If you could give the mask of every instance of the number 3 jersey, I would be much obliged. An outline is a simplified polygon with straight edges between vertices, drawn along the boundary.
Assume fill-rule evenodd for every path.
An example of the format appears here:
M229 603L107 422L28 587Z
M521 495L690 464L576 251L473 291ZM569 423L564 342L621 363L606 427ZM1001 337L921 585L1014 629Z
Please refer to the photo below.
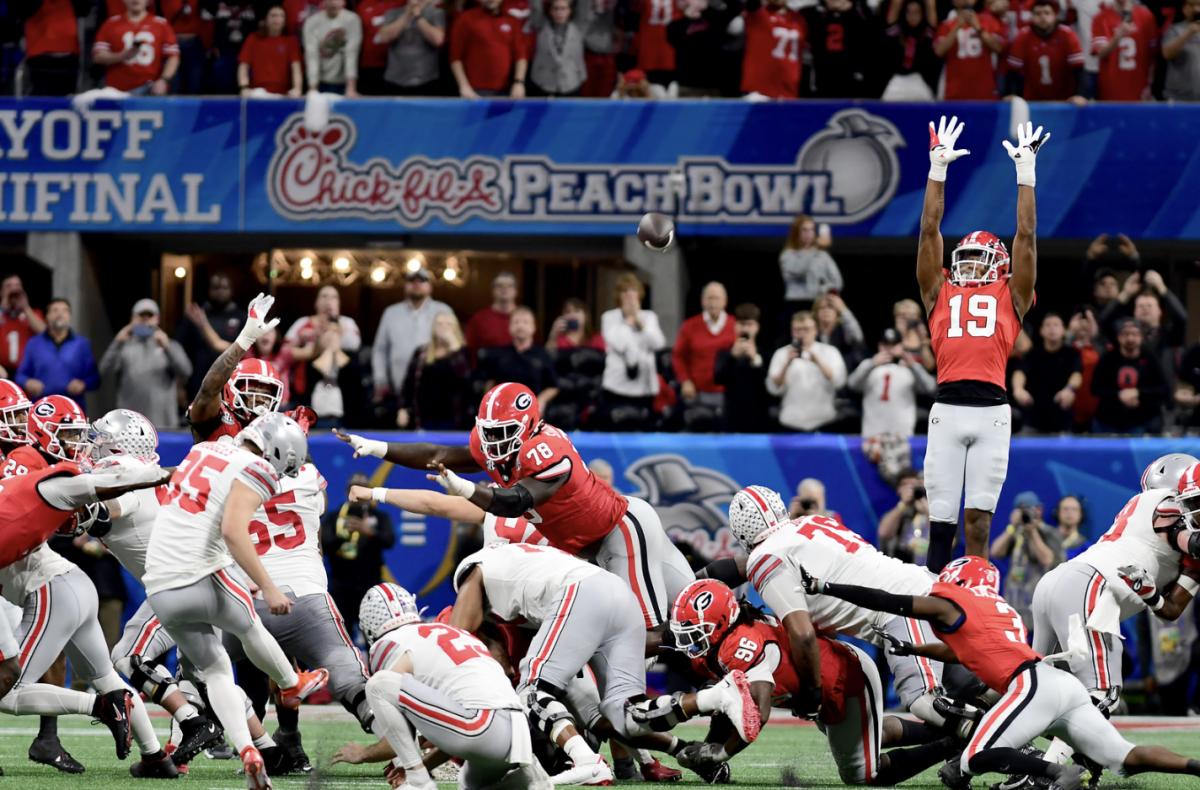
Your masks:
M929 318L929 333L937 365L938 401L974 405L989 405L1005 403L1006 366L1011 351L1020 332L1021 326L1007 278L995 282L973 287L957 286L946 280L940 287L934 308ZM947 386L958 382L981 382L987 385L985 393L979 393L977 388Z
M388 668L407 652L413 665L413 675L418 681L442 692L467 708L483 709L520 709L520 703L509 679L481 641L464 630L442 623L411 623L384 633L372 646L369 653L369 664L372 674Z
M326 481L314 465L309 462L301 467L296 478L280 478L280 492L257 510L250 525L251 538L262 563L276 585L289 589L296 595L324 594L327 590L328 580L319 545L320 520L325 508Z
M770 609L781 620L792 611L807 611L814 627L819 631L839 633L878 643L879 639L871 626L884 626L894 615L869 610L834 597L822 595L806 596L801 589L801 566L815 577L827 582L870 586L896 594L924 595L930 590L935 578L924 568L883 555L859 536L833 519L823 516L806 516L781 525L752 551L747 562L747 577Z
M950 600L962 613L958 622L948 628L934 622L934 633L952 649L962 664L990 688L1003 693L1019 668L1028 662L1038 660L1042 657L1028 645L1026 632L1020 616L998 595L938 581L931 589L930 596Z
M221 531L224 508L234 482L241 482L266 501L278 493L280 485L278 474L266 460L230 442L204 442L194 446L169 480L153 530L147 555L144 582L147 594L189 585L233 563Z

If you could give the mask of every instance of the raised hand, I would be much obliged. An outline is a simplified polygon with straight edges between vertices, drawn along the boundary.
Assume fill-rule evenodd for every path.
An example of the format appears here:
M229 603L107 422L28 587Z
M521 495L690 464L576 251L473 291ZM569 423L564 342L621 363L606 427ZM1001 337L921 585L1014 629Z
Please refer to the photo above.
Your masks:
M251 302L248 309L247 320L236 340L237 344L244 350L248 350L261 336L278 325L279 317L267 321L267 316L274 302L274 297L260 293Z
M468 498L475 492L475 484L461 477L440 463L430 463L427 468L432 471L426 475L428 480L436 482L446 490L448 494Z
M953 115L948 122L945 116L941 116L937 126L931 121L929 125L930 137L930 164L929 179L936 181L945 181L947 168L950 163L962 157L971 154L969 150L954 147L965 126Z
M1031 122L1018 125L1017 145L1015 146L1007 140L1001 141L1007 152L1014 162L1017 174L1017 181L1019 185L1034 187L1036 183L1035 165L1037 152L1050 138L1051 134L1047 131L1043 136L1043 127L1039 126L1035 131Z

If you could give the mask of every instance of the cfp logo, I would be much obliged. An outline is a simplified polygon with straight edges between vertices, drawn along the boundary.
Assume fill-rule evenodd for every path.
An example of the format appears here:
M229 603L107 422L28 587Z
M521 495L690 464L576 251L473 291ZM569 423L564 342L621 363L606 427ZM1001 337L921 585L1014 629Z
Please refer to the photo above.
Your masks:
M625 475L638 489L633 495L646 500L657 512L667 533L673 540L690 545L697 554L709 560L733 555L733 537L727 526L728 505L741 487L735 480L720 472L710 468L693 466L689 460L678 454L659 454L640 458L626 469Z

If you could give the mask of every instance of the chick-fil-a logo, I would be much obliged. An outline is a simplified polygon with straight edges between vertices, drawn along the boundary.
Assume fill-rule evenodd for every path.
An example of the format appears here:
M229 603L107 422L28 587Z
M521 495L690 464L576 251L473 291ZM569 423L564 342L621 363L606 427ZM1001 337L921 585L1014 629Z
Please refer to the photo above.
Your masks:
M306 128L299 114L282 125L276 135L276 146L269 168L269 198L276 211L290 219L350 217L372 219L392 218L405 226L419 226L436 216L448 222L460 222L472 215L499 215L504 209L501 185L501 163L489 157L438 160L412 156L397 166L379 157L360 164L347 161L347 154L354 146L357 131L353 122L341 116L333 116L325 128L316 133Z

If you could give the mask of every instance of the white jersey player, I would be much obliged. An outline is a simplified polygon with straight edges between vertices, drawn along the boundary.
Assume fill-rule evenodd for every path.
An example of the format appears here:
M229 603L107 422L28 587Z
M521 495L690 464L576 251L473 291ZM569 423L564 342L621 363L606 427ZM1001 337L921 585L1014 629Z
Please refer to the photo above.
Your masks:
M272 613L285 614L294 606L263 568L249 537L249 522L260 505L278 492L280 475L295 476L307 454L307 441L298 423L282 414L270 413L255 420L231 443L205 442L194 446L169 481L147 551L145 582L149 603L176 642L182 654L201 672L207 683L210 703L242 759L249 788L270 787L261 755L252 742L241 697L235 689L231 663L215 629L237 636L252 661L271 676L281 690L279 704L295 708L306 695L324 685L329 674L323 669L298 674L256 614L250 592L230 573L235 561L258 586Z
M812 688L820 690L819 655L814 644L810 651L797 648L798 638L814 631L847 635L883 645L882 632L901 641L922 644L938 641L925 622L870 610L829 596L806 596L800 586L800 565L821 577L853 584L868 580L873 586L895 594L926 595L935 577L924 568L888 557L836 520L823 516L805 516L791 521L779 493L762 486L748 486L737 493L729 505L730 530L750 553L746 566L748 579L794 640L792 655L802 681ZM943 671L941 663L924 657L887 655L901 704L925 721L940 725L946 720L932 708ZM815 706L819 697L807 700Z
M362 599L358 621L370 646L371 677L366 688L375 714L374 731L389 743L396 755L386 772L393 786L411 787L415 790L437 790L425 766L414 735L418 731L441 751L464 761L458 785L465 790L503 785L550 790L550 781L533 755L526 715L504 672L483 643L466 631L441 623L422 623L414 596L399 585L384 583L371 588Z

